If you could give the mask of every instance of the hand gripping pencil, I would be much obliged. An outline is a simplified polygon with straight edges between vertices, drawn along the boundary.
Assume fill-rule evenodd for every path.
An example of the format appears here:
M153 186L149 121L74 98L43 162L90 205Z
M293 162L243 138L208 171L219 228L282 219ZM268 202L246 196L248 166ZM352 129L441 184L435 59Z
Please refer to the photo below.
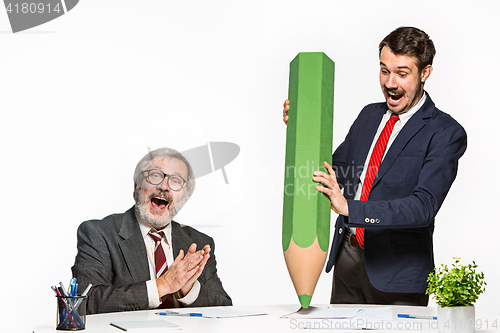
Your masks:
M328 250L330 231L330 201L326 196L316 190L317 183L312 181L313 171L318 170L326 171L323 165L323 161L331 162L333 134L333 118L334 62L321 52L301 52L290 62L289 93L290 107L288 113L286 148L282 242L285 261L295 289L302 307L308 308L316 285L324 265Z

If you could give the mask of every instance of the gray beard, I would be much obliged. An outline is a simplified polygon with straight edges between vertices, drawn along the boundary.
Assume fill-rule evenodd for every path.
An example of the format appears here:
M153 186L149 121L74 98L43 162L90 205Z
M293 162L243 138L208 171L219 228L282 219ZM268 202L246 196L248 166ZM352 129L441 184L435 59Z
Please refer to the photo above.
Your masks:
M164 228L169 224L184 205L185 201L182 201L178 203L170 202L168 209L168 214L162 217L155 217L150 214L147 208L150 198L146 198L142 195L141 197L140 189L137 188L134 193L134 197L136 202L135 209L135 213L136 217L140 223L145 225L151 228L155 228L156 230L160 230Z

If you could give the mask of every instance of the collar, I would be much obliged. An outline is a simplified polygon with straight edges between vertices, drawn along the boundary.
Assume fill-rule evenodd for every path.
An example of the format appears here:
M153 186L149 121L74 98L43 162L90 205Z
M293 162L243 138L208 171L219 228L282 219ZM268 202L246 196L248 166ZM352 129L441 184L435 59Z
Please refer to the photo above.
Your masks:
M404 124L422 107L425 102L427 98L427 93L424 91L423 95L416 105L411 108L410 110L403 114L399 115L399 118L402 124ZM392 114L391 110L387 110L388 114Z
M172 226L172 222L171 222L165 227L163 229L157 230L148 226L136 216L136 218L139 223L140 230L142 235L143 239L152 239L148 234L150 230L158 231L162 231L164 232L167 244L170 246L171 242Z

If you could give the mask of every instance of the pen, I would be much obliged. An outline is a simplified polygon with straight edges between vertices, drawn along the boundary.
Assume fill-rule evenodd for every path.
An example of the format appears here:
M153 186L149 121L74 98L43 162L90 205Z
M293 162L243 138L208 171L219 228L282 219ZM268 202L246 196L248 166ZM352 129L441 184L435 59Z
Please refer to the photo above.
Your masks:
M68 287L68 292L66 292L66 290L62 282L59 283L59 284L61 288L61 293L62 295L60 296L68 296L69 289Z
M82 294L81 295L82 297L77 300L73 307L74 314L78 317L76 318L79 319L79 317L77 311L84 298L92 287L92 285L90 282L89 284ZM64 322L59 326L64 327L65 327L66 324L69 318L70 317L66 317L64 320ZM82 325L83 327L83 322ZM81 324L81 321L80 322Z
M68 296L65 289L61 281L60 283L60 287L54 287L56 288L55 291L57 295L61 297L62 296ZM67 314L65 309L63 309L61 314L63 319ZM66 299L65 301L62 297L61 300L62 301L67 305L69 306L69 303L66 303Z
M437 320L437 317L435 316L424 316L418 315L402 314L398 314L398 318L402 318L417 319L432 319Z
M159 313L154 313L158 315L163 315L168 316L166 315L179 316L189 316L198 317L202 317L202 313L187 313L169 312L157 312Z
M64 308L67 313L67 316L69 316L71 322L74 328L77 328L77 326L72 317L70 314L72 312L70 312L64 299L63 299L61 294L57 288L53 287L53 290L57 293L59 297L61 297L60 301L62 302Z
M92 285L90 282L89 284L82 294L81 293L82 298L79 298L75 304L74 306L74 310L76 311L80 305L83 300L83 297L87 295L88 292L92 286Z
M82 294L80 295L82 296L86 296L88 292L92 286L92 283L89 283L89 284Z

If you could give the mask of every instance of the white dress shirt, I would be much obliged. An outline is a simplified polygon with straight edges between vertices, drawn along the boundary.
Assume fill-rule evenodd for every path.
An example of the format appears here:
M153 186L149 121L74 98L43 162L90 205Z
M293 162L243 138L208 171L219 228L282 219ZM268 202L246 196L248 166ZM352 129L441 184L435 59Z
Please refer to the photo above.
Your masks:
M151 280L146 281L146 284L148 293L149 307L152 309L157 308L161 303L161 299L159 296L156 281L155 256L154 252L155 246L155 241L148 234L151 228L142 223L137 215L136 215L145 244L148 260ZM165 253L166 260L169 267L174 261L174 257L172 245L172 226L170 222L166 227L161 230L165 235L161 242L162 247ZM197 280L188 294L181 298L178 292L174 294L174 304L177 308L180 302L185 305L190 305L197 299L201 287L199 282Z
M407 122L421 107L425 102L426 98L426 93L424 92L423 96L415 106L405 113L399 115L399 120L395 124L392 132L389 138L382 158L381 163L385 157L390 147L403 127ZM392 114L391 110L387 110L382 119L380 123L375 136L373 140L368 154L364 164L363 171L360 177L360 180L356 189L354 200L359 200L361 196L363 183L366 175L366 172L371 156L373 150L377 141L387 122L390 118ZM351 233L355 235L356 228L350 228Z

